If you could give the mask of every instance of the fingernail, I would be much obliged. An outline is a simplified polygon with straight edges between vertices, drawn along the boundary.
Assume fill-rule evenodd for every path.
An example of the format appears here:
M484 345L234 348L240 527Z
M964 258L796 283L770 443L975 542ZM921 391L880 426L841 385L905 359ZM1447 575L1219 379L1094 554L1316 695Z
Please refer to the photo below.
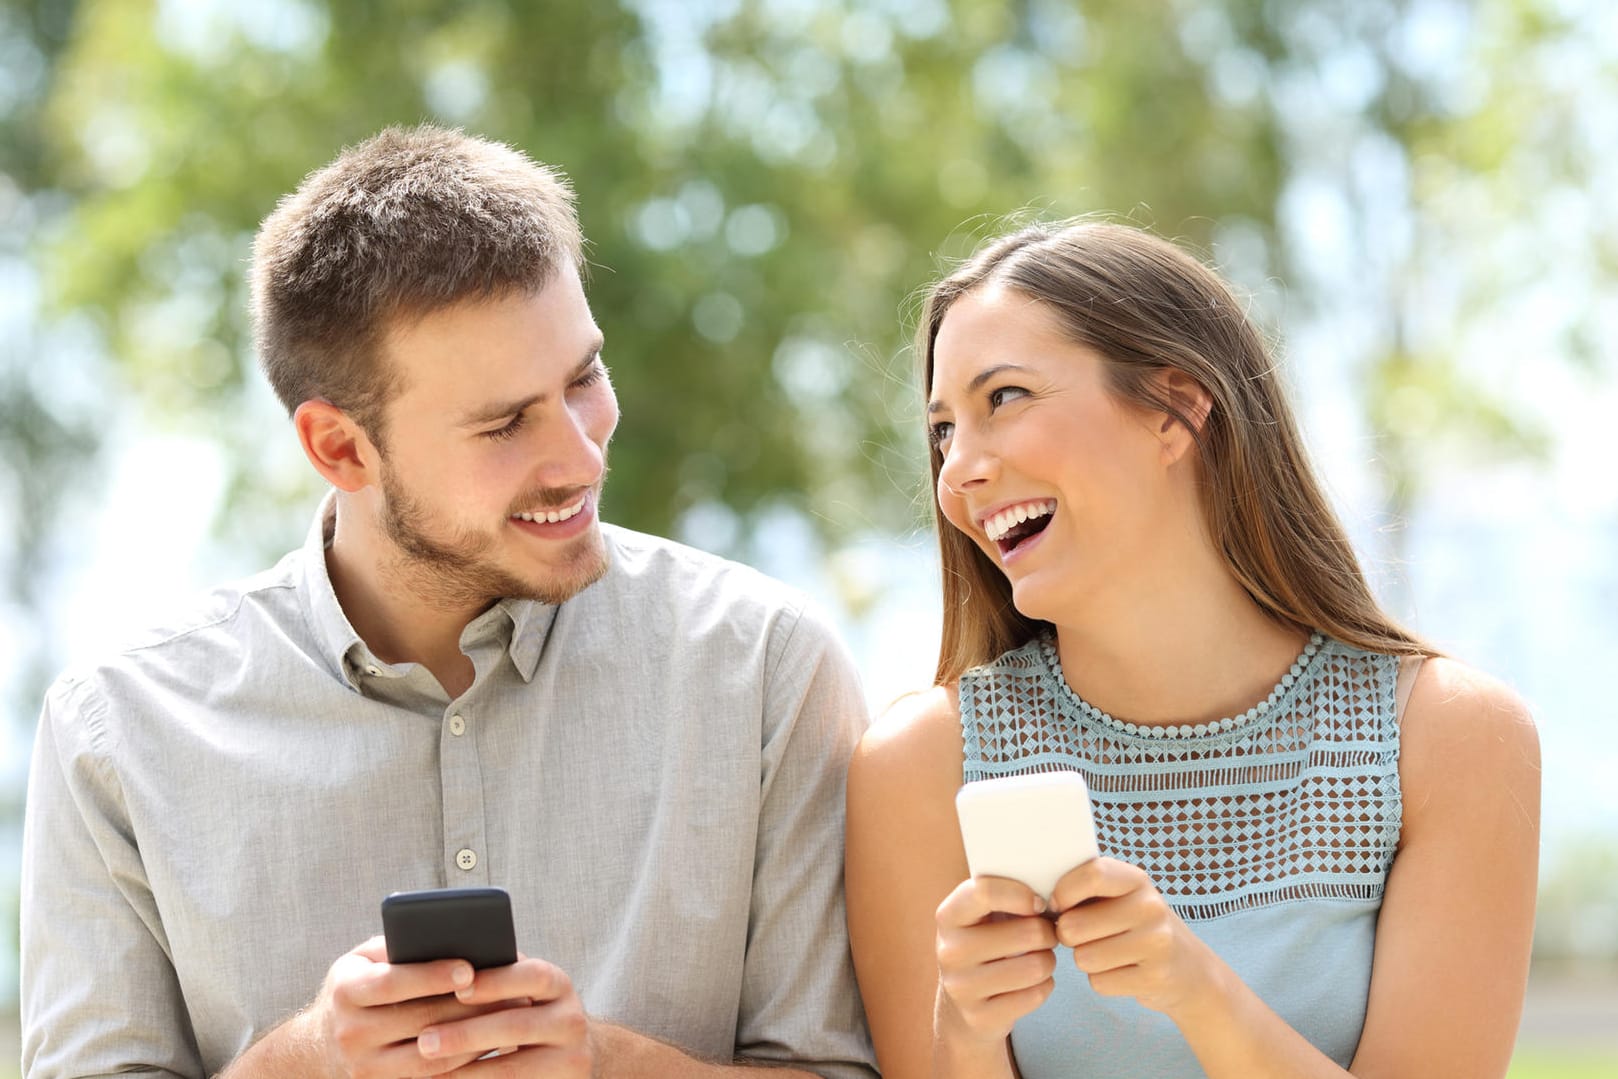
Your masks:
M470 1000L473 995L473 991L469 988L461 988L456 990L455 994L458 1000L464 1003Z
M452 983L457 987L469 987L473 980L473 972L470 966L457 964L452 972Z
M436 1031L429 1030L421 1033L418 1038L418 1049L425 1056L432 1056L438 1054L440 1047L440 1037Z
M1045 913L1047 907L1047 903L1043 897L1035 896L1034 903L1035 914Z

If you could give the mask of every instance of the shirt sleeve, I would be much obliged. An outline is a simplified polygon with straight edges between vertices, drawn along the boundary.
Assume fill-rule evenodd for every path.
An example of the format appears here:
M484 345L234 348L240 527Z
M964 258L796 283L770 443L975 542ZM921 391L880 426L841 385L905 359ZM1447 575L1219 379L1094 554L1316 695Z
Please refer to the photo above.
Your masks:
M123 792L107 746L105 706L88 684L66 676L48 693L36 735L26 800L20 904L22 1059L24 1079L80 1079L104 1075L203 1078L206 1071L197 1053L158 911L125 810Z
M812 608L777 624L767 655L764 694L761 808L737 1040L738 1056L793 1064L832 1079L863 1079L877 1074L854 975L846 928L842 874L845 777L849 758L867 722L868 712L853 663L831 627Z

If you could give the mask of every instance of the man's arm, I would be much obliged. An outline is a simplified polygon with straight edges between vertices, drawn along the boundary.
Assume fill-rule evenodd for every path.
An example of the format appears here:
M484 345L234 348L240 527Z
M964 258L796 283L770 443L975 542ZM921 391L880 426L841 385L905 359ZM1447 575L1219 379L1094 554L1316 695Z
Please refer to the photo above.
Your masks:
M760 1079L761 1066L715 1064L696 1060L673 1047L642 1034L610 1024L591 1021L590 1038L596 1063L596 1071L592 1079L735 1079L741 1077ZM769 1079L815 1079L814 1073L793 1068L771 1067L765 1073Z
M766 654L760 811L749 930L737 1032L737 1054L743 1059L797 1066L829 1079L861 1079L877 1074L849 952L842 880L844 795L848 761L869 717L853 662L833 630L813 608L775 624Z
M105 703L86 683L65 676L48 693L36 736L27 793L21 883L21 964L22 1060L25 1079L59 1079L92 1073L202 1078L204 1074L175 972L168 958L165 932L125 807L123 786L113 766Z

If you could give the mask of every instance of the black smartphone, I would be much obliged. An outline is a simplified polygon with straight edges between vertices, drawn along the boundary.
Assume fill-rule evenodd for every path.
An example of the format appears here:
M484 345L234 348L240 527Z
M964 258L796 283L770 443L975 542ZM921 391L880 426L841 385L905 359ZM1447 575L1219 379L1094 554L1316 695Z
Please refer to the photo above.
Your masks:
M424 962L450 958L467 959L476 970L507 965L518 960L509 894L497 887L435 889L392 893L382 901L381 908L388 961L395 964Z

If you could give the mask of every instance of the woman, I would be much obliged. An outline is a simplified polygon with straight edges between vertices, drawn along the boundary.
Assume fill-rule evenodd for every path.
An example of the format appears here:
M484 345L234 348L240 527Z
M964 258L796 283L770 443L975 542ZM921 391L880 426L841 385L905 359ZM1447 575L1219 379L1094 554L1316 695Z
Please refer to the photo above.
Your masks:
M846 890L857 973L885 1079L1086 1076L1490 1076L1506 1071L1526 984L1536 879L1539 785L1537 737L1525 707L1505 686L1436 653L1380 610L1311 470L1271 358L1227 286L1176 247L1129 227L1089 223L1026 229L991 243L929 292L918 334L943 570L945 622L935 687L903 699L866 736L850 769ZM1090 785L1102 856L1066 874L1048 904L1012 880L969 877L952 802L962 780L1060 768L1081 771Z

